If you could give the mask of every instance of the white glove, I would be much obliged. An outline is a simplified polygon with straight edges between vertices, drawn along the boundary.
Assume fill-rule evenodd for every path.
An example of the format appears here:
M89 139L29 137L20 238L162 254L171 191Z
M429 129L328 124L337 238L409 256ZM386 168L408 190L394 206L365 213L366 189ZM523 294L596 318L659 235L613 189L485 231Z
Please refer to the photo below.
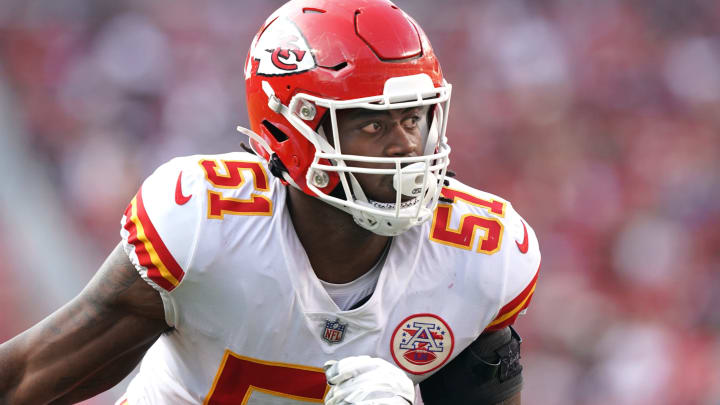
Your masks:
M414 384L404 372L390 363L382 359L364 355L344 358L338 361L332 360L327 362L323 365L328 383L331 387L325 398L325 405L405 405L412 404L415 396Z

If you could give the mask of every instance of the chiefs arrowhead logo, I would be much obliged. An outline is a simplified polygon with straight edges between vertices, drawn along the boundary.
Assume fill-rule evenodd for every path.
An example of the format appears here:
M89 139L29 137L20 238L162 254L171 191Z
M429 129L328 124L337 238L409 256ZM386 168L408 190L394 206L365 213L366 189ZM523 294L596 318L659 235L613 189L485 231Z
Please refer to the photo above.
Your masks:
M289 19L277 19L268 26L252 46L251 55L247 63L258 63L257 75L266 76L276 76L300 73L315 68L316 64L310 48L308 44L297 27ZM246 69L246 78L249 74L252 66L248 65Z
M274 66L281 70L290 71L294 71L298 69L299 65L292 62L300 62L305 58L306 51L279 47L272 50L266 50L271 53L271 60Z

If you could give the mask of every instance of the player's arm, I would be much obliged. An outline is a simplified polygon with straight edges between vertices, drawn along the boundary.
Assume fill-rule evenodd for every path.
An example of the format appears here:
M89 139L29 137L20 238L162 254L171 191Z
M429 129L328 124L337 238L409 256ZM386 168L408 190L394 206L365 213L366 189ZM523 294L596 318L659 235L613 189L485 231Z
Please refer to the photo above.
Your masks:
M146 345L136 348L124 354L103 367L81 383L77 385L69 392L51 403L53 405L74 404L95 396L113 387L129 374L139 363L142 358L154 341L154 339Z
M102 265L97 273L81 293L71 301L35 326L0 346L0 404L24 404L69 403L92 396L113 386L129 373L147 348L165 331L169 329L165 321L162 301L158 293L140 277L122 247L118 245Z
M428 405L448 404L469 405L489 404L500 405L519 405L522 385L522 367L520 363L520 347L521 339L510 326L501 330L484 332L474 342L447 365L427 379L420 383L420 387L424 403Z

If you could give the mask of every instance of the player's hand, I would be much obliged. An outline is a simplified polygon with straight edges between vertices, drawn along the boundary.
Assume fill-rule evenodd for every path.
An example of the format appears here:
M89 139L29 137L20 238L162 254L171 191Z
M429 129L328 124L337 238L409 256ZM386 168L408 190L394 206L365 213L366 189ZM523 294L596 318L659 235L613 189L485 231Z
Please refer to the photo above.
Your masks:
M333 360L327 362L323 365L328 383L331 387L325 399L325 405L403 405L412 404L415 396L414 385L408 376L401 370L383 359L366 356L352 356L337 361Z

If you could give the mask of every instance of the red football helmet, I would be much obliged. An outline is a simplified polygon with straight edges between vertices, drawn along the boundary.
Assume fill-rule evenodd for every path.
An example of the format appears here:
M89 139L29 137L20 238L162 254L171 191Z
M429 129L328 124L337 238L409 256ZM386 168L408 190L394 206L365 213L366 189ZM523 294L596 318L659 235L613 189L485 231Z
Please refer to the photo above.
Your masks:
M247 102L251 131L239 127L240 131L248 135L253 150L268 161L272 172L299 189L353 215L358 224L379 234L395 235L429 219L436 205L449 160L450 149L445 137L451 87L443 78L439 63L426 36L413 19L387 0L334 1L330 0L292 0L270 16L253 40L246 60L245 71ZM431 105L431 122L427 130L424 156L391 158L345 155L340 149L336 110L348 108L383 109L405 108ZM397 196L395 203L382 203L369 200L352 173L372 173L380 175L393 175ZM372 162L393 165L393 169L352 167L345 162ZM332 134L324 134L320 123L327 119L332 125ZM343 187L345 196L329 195L339 184ZM409 201L402 201L403 196L414 197Z

